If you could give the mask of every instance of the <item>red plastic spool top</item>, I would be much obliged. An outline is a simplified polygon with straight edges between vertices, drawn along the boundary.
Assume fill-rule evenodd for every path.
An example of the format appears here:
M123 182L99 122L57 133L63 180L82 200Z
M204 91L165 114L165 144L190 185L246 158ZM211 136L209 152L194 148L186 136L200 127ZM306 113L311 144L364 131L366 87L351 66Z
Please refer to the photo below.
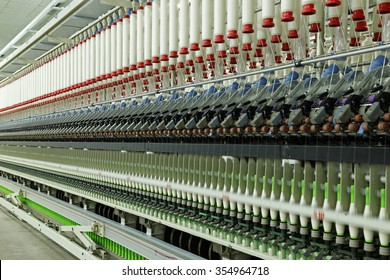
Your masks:
M188 48L181 48L180 51L181 56L182 55L186 55L190 53L189 52Z
M280 43L281 41L281 35L272 35L271 42L272 43Z
M185 68L184 62L178 62L177 67L180 68Z
M270 28L274 27L274 25L273 18L264 18L262 23L262 27L266 28Z
M373 37L373 41L377 42L382 41L382 34L381 32L378 32L374 33Z
M195 60L197 64L198 63L204 63L204 60L202 56L197 56Z
M339 0L327 0L325 5L328 7L335 7L341 5L341 1Z
M209 61L214 61L215 59L214 54L207 54L206 56L206 60Z
M255 57L262 57L263 56L262 51L262 50L263 49L259 48L257 49L256 50L254 56Z
M316 10L313 8L315 7L314 4L304 4L302 7L302 9L301 14L306 16L311 15L312 15L316 14Z
M381 14L386 14L390 13L390 2L384 2L386 3L382 3L378 5L378 13Z
M291 53L287 53L287 55L286 60L290 61L294 59L294 55Z
M355 46L353 47L360 46L360 40L359 40L356 38L351 38L350 45L351 46Z
M169 56L165 54L161 55L161 59L160 57L161 61L169 61Z
M365 20L365 15L363 10L354 10L352 16L352 20L354 21L358 21Z
M232 54L239 54L239 50L238 47L230 47L229 51L231 55Z
M226 58L227 56L227 54L225 50L221 51L219 51L218 56L220 58Z
M224 43L225 42L224 37L223 35L216 35L214 39L214 42L218 44L220 43Z
M360 21L356 23L355 30L357 32L363 32L368 31L368 29L366 21Z
M289 51L290 49L289 44L287 42L283 42L285 43L282 43L282 51Z
M177 58L178 56L178 55L177 51L171 51L169 57L173 58Z
M310 25L309 32L316 33L321 31L321 28L320 23L313 23L311 24Z
M252 49L252 44L248 43L244 43L246 44L243 44L243 49L242 47L243 51L251 51Z
M197 43L192 43L190 46L190 50L192 51L196 51L200 50L199 44Z
M202 43L202 47L211 47L212 45L212 41L209 39L205 39L207 40L203 40Z
M227 34L227 38L232 39L236 39L238 38L238 34L237 30L229 30Z
M282 22L290 22L294 21L294 19L293 12L291 11L284 11L286 12L282 12L281 19Z
M267 46L267 42L266 39L259 39L257 43L257 47L266 47Z
M160 58L157 56L158 57L153 57L152 59L152 63L159 63L160 62Z
M293 39L298 38L298 31L296 30L289 30L288 34L288 38Z
M339 27L341 25L340 18L338 17L332 17L331 19L330 17L329 27Z
M242 32L246 34L249 34L254 33L253 24L245 24L244 23Z

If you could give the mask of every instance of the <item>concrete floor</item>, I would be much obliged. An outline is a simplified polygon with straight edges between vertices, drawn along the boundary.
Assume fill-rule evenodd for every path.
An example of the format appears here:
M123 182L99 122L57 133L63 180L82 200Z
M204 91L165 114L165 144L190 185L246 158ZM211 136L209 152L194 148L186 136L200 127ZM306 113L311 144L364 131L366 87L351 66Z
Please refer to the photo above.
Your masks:
M61 247L33 228L26 223L19 220L0 206L0 260L73 260L76 258Z

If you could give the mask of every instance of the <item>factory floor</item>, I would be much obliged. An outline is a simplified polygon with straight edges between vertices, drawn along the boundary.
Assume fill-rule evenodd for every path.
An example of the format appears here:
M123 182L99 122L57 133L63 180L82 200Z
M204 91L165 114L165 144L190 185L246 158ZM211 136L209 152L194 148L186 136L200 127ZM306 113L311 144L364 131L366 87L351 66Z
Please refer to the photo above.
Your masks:
M0 207L0 260L73 260L76 258L52 241L48 239L43 235L26 223L19 220L4 209L5 208Z

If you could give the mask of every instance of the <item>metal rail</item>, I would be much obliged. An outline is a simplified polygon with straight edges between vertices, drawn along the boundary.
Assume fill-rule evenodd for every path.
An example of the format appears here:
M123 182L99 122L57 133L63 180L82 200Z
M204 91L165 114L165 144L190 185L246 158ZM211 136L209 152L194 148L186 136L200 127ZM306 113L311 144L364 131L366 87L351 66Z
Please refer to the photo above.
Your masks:
M176 259L191 260L199 260L203 258L183 250L136 230L114 222L108 219L65 202L56 199L45 194L40 193L36 191L14 182L0 178L0 184L5 187L15 192L19 192L20 189L24 190L27 198L64 216L82 225L89 225L94 222L98 222L105 225L105 237L149 259L158 260L172 260ZM45 182L44 184L51 186L50 182ZM99 202L107 204L106 202L101 201Z

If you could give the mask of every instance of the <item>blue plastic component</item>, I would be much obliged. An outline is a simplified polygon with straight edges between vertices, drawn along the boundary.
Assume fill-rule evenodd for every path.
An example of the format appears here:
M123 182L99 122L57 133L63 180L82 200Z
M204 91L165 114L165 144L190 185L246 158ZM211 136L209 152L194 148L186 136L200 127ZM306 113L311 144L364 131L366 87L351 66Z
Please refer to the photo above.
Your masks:
M133 100L129 103L129 107L133 107L137 105L138 103L134 100Z
M247 83L242 89L241 94L242 96L246 94L252 87L252 84L251 83Z
M162 95L161 95L155 99L154 103L159 103L163 101L164 99Z
M114 104L112 104L110 108L110 110L116 109L116 105Z
M170 96L169 100L172 100L170 101L178 99L180 97L178 93L176 92L175 92Z
M270 85L268 89L270 91L268 92L273 92L278 89L278 88L281 84L279 80L278 79L274 79L272 83L272 85Z
M107 106L105 105L103 105L101 109L104 111L107 110Z
M197 90L196 92L193 88L190 92L185 95L185 98L191 98L196 96L197 94Z
M125 102L122 102L120 108L125 108L127 105Z
M307 73L303 75L302 80L305 80L311 78L311 75Z
M291 71L285 78L283 82L285 84L290 82L293 81L297 80L299 78L299 74L295 71Z
M344 75L349 73L354 70L350 67L348 65L344 70Z
M226 92L230 92L235 91L239 88L239 84L237 82L233 82L230 86L227 87Z
M211 86L209 89L204 92L204 94L207 94L205 95L210 94L216 93L217 90L215 86Z
M332 64L328 66L325 70L321 76L321 78L324 78L331 75L336 74L339 72L339 67L337 66L338 65Z
M388 64L388 58L383 55L379 55L373 60L368 70L368 72L370 72L374 70L379 67L381 67Z
M267 79L265 77L261 77L258 81L255 82L254 87L256 88L261 86L265 86L267 83Z
M144 99L141 103L141 105L149 104L151 102L149 98Z

